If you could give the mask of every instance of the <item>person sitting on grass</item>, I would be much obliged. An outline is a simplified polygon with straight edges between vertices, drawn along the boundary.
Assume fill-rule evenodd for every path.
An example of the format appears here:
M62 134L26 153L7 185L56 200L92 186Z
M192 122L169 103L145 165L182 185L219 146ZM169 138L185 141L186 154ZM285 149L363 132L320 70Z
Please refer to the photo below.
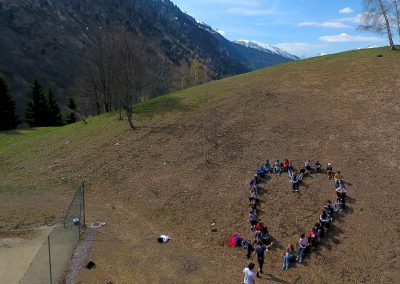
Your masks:
M254 189L251 189L249 197L249 202L252 202L253 200L257 200L257 195Z
M316 228L314 227L309 231L308 236L308 240L311 245L311 246L315 248L320 242L320 239Z
M338 185L342 183L342 178L341 173L342 172L338 171L334 174L334 178L335 186L340 186Z
M319 220L317 220L319 221L315 223L314 227L316 230L320 238L323 238L325 231L323 227L323 226Z
M268 246L272 243L268 230L268 228L264 225L263 229L257 234L257 241L261 241L264 244Z
M289 160L287 159L285 159L282 164L282 167L283 171L287 171L288 169L289 164Z
M258 174L254 174L253 179L254 180L253 184L259 184L260 182L260 178Z
M250 188L253 188L255 184L256 186L257 184L256 180L254 177L250 180L249 184Z
M332 179L333 175L333 168L331 163L328 163L326 170L326 173L329 179Z
M330 224L332 220L331 216L329 215L328 214L326 210L322 210L324 211L322 212L319 219L321 223L325 228L329 229L330 225Z
M321 165L319 161L317 160L314 164L314 166L316 170L317 173L320 173L321 169Z
M306 171L304 167L301 169L300 169L298 177L298 181L301 182L303 181Z
M259 185L255 183L254 183L252 187L252 188L255 192L257 196L259 193Z
M255 210L251 210L249 214L249 221L251 226L250 229L251 231L255 231L255 227L257 223L257 214Z
M261 221L261 219L258 219L258 222L255 227L255 233L254 240L258 240L261 237L263 229L264 229L264 225Z
M306 161L305 161L304 165L306 172L306 174L310 174L311 172L311 164L308 160Z
M292 192L298 192L299 190L299 178L297 174L297 172L294 172L291 178L292 188Z
M282 271L284 270L288 270L289 268L289 262L294 261L295 259L295 253L294 248L292 244L289 244L286 249L284 259L283 261L283 265L281 269Z
M279 161L279 160L277 160L274 165L274 171L277 176L281 174L281 169L282 171L281 164Z
M341 198L338 197L335 203L334 204L334 210L335 212L339 212L343 211L343 206Z
M267 172L263 167L264 166L261 166L256 169L256 174L260 176L261 177L265 177L265 176Z
M340 182L339 187L336 188L336 192L338 197L338 200L339 198L342 204L342 207L344 210L345 206L345 201L347 190L342 182L341 184Z
M306 252L309 247L309 244L308 239L305 235L304 233L300 236L299 243L299 247L296 259L297 262L302 263Z
M287 170L289 178L291 178L294 172L294 168L291 162L290 161L287 169Z
M250 259L252 255L254 252L257 241L254 241L253 244L249 243L248 244L247 249L247 253L246 255L247 259Z
M249 206L252 211L257 210L257 201L254 199L252 199L249 204Z
M327 200L325 205L324 208L330 215L333 215L334 211L334 207L333 203L329 200Z
M272 173L273 170L269 161L270 160L266 160L266 162L265 162L263 167L266 172L268 173Z

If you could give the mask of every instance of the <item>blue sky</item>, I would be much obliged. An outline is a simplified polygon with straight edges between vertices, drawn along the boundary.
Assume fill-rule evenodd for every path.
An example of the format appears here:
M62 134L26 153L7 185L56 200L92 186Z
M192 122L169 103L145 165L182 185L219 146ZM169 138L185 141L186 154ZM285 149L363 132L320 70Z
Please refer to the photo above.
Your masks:
M298 56L313 56L319 54L333 53L373 45L380 46L388 44L385 36L363 31L356 31L362 11L361 0L172 0L181 10L188 13L198 20L203 22L218 30L229 40L247 40L274 45Z

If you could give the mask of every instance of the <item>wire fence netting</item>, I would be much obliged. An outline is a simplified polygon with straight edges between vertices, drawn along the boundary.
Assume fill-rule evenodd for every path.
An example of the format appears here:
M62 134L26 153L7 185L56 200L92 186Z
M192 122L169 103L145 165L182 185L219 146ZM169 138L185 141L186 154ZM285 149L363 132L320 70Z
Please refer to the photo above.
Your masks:
M85 215L84 186L83 182L78 188L64 216L63 220L54 227L41 247L22 278L20 281L21 284L53 284L62 282L69 267L69 262L74 252L82 231L83 227L85 224Z

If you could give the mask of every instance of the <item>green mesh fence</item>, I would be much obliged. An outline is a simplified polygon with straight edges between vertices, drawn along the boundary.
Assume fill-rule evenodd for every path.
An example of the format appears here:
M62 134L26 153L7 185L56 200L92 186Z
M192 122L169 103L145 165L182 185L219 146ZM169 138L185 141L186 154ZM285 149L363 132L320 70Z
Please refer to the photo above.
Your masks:
M20 282L22 284L53 284L62 282L69 267L69 262L74 252L82 230L82 228L85 224L85 216L84 183L82 183L77 190L67 210L61 223L57 224L50 233L30 265Z

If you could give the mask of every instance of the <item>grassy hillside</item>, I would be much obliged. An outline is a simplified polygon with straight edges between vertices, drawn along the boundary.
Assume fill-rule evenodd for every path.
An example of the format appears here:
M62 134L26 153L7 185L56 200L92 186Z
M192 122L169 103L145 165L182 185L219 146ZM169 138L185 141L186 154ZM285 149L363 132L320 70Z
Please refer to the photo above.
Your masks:
M332 162L335 168L342 171L349 186L348 212L336 221L329 236L319 250L310 257L305 264L285 272L280 271L284 249L288 243L296 243L300 233L309 229L318 217L325 199L334 197L333 187L322 174L306 179L299 195L292 195L287 177L272 178L263 185L261 216L276 240L275 248L267 255L266 275L258 282L340 282L394 282L398 279L400 247L399 242L398 172L399 168L400 114L399 91L400 53L381 48L349 52L294 62L214 82L145 102L136 106L138 131L132 132L125 121L118 121L115 114L90 118L87 126L80 123L59 128L46 128L0 134L0 193L4 201L0 207L0 213L9 224L42 223L60 216L75 185L81 180L87 181L90 220L108 222L96 235L90 255L99 267L96 271L82 271L79 277L81 283L112 281L116 283L177 283L231 283L241 281L243 268L247 263L244 250L228 248L225 244L230 234L239 233L248 239L252 236L248 230L247 183L257 164L267 159L291 159L299 168L305 160ZM174 240L166 246L157 246L154 238L163 233L170 234Z

